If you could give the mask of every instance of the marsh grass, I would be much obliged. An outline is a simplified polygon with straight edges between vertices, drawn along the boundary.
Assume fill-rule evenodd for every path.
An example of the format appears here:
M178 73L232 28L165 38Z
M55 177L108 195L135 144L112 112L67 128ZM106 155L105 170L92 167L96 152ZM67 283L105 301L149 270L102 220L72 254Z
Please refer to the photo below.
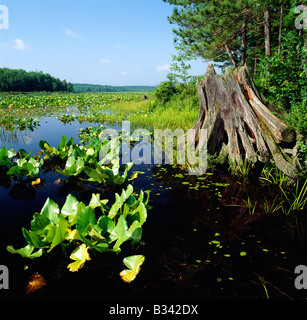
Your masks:
M294 191L290 194L284 189L281 186L280 189L288 205L287 207L283 207L283 212L287 215L292 212L299 212L304 210L307 200L307 179L305 179L303 186L300 180L298 179L296 183Z
M197 119L199 110L195 105L192 98L188 97L182 99L176 98L165 104L163 104L154 99L153 100L139 101L119 102L105 106L96 108L92 111L97 112L103 108L106 108L112 112L106 115L101 115L105 120L111 123L119 123L125 120L151 131L155 129L169 129L173 130L180 129L186 131L193 127Z

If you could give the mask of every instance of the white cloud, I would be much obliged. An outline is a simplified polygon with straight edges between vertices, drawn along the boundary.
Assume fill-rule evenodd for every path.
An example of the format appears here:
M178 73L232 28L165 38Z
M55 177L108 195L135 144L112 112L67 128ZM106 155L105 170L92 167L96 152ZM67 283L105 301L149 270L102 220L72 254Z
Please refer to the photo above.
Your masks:
M70 29L66 28L64 28L65 32L66 35L69 36L73 37L82 38L82 36L75 32Z
M111 62L111 60L106 58L102 58L99 60L101 64L107 64Z
M164 72L170 70L170 66L169 64L166 64L158 66L157 65L156 70L159 72Z
M13 41L14 43L12 47L15 49L20 50L26 50L27 48L27 47L23 40L22 40L18 38L17 38Z
M123 71L120 73L124 76L128 76L128 73L124 71Z
M122 50L120 49L124 49L124 46L123 46L119 44L115 44L114 47L114 48Z

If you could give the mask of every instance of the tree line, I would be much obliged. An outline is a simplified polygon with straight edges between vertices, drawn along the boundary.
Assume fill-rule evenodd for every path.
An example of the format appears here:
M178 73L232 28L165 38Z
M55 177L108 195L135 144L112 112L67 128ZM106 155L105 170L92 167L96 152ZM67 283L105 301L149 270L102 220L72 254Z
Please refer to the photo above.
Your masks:
M34 71L28 72L22 69L18 69L0 68L0 92L32 92L39 91L56 92L60 91L65 92L73 92L73 85L65 80L61 81L60 79L53 77L50 74L41 72Z
M150 92L154 90L156 88L153 86L117 86L103 85L85 84L77 83L73 83L73 85L74 91L79 92Z

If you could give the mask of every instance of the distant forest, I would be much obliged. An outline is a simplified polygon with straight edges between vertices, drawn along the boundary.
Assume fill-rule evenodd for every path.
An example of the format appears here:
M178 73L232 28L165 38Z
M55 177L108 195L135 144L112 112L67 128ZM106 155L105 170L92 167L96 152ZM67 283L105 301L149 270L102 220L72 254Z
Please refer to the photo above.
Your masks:
M0 92L30 92L39 91L56 92L60 91L69 92L73 92L73 87L71 83L67 83L66 80L61 81L60 79L52 77L50 74L45 74L42 72L32 71L31 73L21 69L0 68Z
M70 83L65 80L61 81L60 79L53 77L50 74L46 73L34 71L28 72L22 69L18 69L0 68L0 92L40 92L44 91L49 92L149 92L154 90L155 86L121 86L99 85L75 83L74 84Z
M119 86L99 85L87 84L73 83L73 87L75 92L150 92L152 91L157 87L153 86Z

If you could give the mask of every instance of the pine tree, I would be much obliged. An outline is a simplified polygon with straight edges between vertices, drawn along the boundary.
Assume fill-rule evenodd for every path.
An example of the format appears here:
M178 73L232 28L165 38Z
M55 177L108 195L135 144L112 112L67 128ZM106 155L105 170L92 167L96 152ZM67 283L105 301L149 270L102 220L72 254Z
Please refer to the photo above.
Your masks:
M172 15L169 19L170 23L178 25L178 28L173 30L175 35L175 42L180 42L187 51L198 57L216 62L226 62L226 65L231 63L236 68L239 63L244 65L247 55L247 33L249 29L254 27L251 22L255 11L256 13L255 1L251 0L240 0L233 2L229 0L223 0L219 1L215 0L204 1L198 0L163 0L163 1L175 6Z

